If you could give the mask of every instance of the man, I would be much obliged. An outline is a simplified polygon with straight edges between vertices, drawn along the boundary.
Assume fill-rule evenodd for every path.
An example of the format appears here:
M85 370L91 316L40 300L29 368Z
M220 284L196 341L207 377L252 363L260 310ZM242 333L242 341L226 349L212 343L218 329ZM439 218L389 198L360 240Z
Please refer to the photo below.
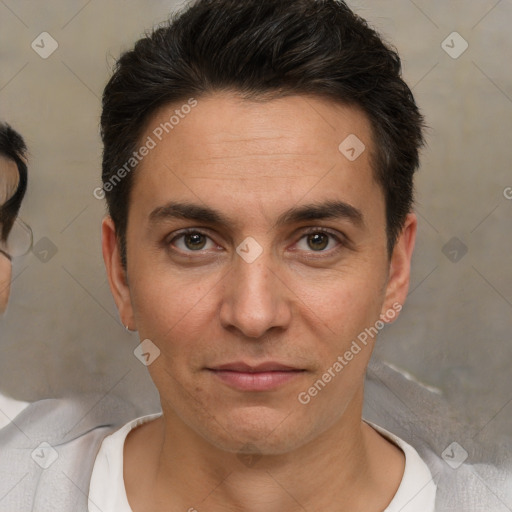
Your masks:
M22 137L7 124L0 123L0 314L4 312L6 308L10 291L11 273L12 273L11 256L7 241L9 235L12 229L26 191L27 183L27 167L25 161L26 147Z
M8 243L8 238L11 233L27 187L27 168L25 160L26 146L22 136L11 128L8 124L0 123L0 315L5 312L9 298L12 272L12 243ZM0 428L6 425L24 409L28 404L24 402L15 400L0 393Z
M383 44L378 35L339 1L199 1L171 25L142 40L121 59L104 95L102 123L104 146L103 179L110 216L103 223L103 251L112 290L124 325L138 331L148 360L156 354L148 369L160 395L163 414L133 421L103 443L93 471L89 497L99 510L190 510L311 510L334 511L433 510L436 490L429 469L412 447L361 420L365 371L375 338L356 343L360 334L397 316L407 295L410 261L418 222L411 210L413 173L418 164L422 120L408 87L401 78L398 56ZM258 462L245 468L242 457Z
M161 397L162 412L135 419L106 397L85 406L58 402L34 404L0 434L5 485L0 481L0 510L83 510L108 512L179 511L244 511L401 512L444 510L477 510L481 502L472 496L460 500L466 480L458 478L419 437L411 435L424 457L405 441L373 423L362 421L365 373L379 331L398 316L406 297L417 222L412 210L413 175L422 143L422 119L410 91L400 76L400 57L340 0L199 0L165 26L146 36L121 57L102 98L103 186L94 195L106 195L110 215L103 221L103 253L111 289L125 327L139 332L141 343L136 352L147 367ZM405 386L405 379L389 379L376 396L389 415L399 411L399 394L389 397L387 383ZM421 429L412 418L398 412L405 426Z

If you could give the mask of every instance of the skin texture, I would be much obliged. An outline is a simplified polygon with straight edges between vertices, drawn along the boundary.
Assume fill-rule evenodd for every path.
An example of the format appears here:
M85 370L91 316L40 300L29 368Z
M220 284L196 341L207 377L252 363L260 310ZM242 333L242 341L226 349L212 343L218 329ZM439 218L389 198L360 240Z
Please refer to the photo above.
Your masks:
M18 187L19 179L19 174L16 162L0 154L0 204L2 204L12 197Z
M128 436L125 446L124 478L128 497L134 512L154 510L271 511L382 511L390 502L403 478L404 454L361 420L364 376L374 343L373 339L305 406L296 398L324 374L360 334L406 298L417 219L410 213L391 257L387 254L384 196L371 171L372 134L367 118L359 110L314 97L298 96L257 103L243 100L227 92L199 98L197 107L141 161L134 177L127 229L127 273L121 266L113 222L107 217L103 224L103 252L111 287L123 323L157 346L161 355L147 368L161 396L163 417L136 429ZM247 392L228 386L207 368L240 361L253 365L272 360L300 370L289 382L269 391ZM289 209L338 200L360 211L360 222L349 217L304 220L278 224L277 219ZM229 225L186 219L151 217L152 212L172 201L213 208L231 221ZM352 163L337 148L352 133L365 143L366 150ZM247 237L253 237L262 249L260 257L248 264L235 250ZM168 119L177 105L166 106L154 116L141 140ZM185 227L201 230L203 249L194 251L198 238L176 238ZM307 235L310 230L326 229L336 237L320 237L320 244ZM253 458L244 464L240 453Z
M17 188L19 180L19 175L16 163L0 154L0 205L6 202L15 192ZM12 268L10 260L0 251L0 314L2 314L6 309L10 292L10 287ZM0 241L0 249L3 249L3 245Z
M10 292L10 288L12 269L11 261L2 253L0 251L0 314L4 313L6 309Z

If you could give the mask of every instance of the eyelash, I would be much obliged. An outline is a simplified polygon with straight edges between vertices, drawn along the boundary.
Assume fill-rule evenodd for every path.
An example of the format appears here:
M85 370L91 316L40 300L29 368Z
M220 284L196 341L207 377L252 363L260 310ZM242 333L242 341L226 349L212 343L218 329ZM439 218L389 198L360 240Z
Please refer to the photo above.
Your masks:
M340 236L334 232L326 228L309 228L307 231L303 232L301 238L300 236L299 241L310 235L319 234L323 234L327 235L336 241L338 245L334 248L327 251L315 251L311 250L306 252L317 255L314 258L319 258L335 254L344 247L349 246L348 241L344 236ZM190 228L181 231L165 244L171 247L178 240L183 238L188 235L195 234L199 234L213 241L209 235L199 229ZM190 251L186 251L186 254L189 255L195 253L202 254L207 250ZM183 253L179 248L176 252Z

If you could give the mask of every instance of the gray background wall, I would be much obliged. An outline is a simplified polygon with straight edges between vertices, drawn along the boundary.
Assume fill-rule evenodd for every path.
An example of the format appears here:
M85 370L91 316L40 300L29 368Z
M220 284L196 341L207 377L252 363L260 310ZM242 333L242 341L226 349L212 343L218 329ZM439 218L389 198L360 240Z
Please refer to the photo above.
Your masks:
M503 433L512 431L512 390L510 384L512 353L512 199L512 150L512 35L512 0L364 0L348 2L396 45L403 59L404 73L430 125L422 167L417 177L419 229L410 296L399 321L383 331L376 354L408 372L426 384L441 389L459 417ZM105 207L91 193L100 183L99 99L115 57L156 23L163 21L178 3L158 0L63 1L0 0L0 116L24 134L30 149L30 189L20 215L34 230L35 250L15 261L12 299L7 313L0 321L0 391L25 401L89 390L128 396L145 412L158 407L157 396L144 367L131 353L138 343L137 335L127 333L119 322L106 280L100 249L100 223ZM40 33L47 32L59 43L56 51L44 60L30 45ZM469 46L461 56L463 41L456 36L446 37L456 30Z

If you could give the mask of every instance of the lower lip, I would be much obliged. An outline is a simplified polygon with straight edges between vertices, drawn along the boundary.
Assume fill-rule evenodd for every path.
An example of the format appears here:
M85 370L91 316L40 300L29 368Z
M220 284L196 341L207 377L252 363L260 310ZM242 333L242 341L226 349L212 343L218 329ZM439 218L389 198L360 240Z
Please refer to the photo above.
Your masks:
M274 389L294 379L303 372L299 370L293 371L277 371L255 372L243 372L223 370L209 370L222 381L229 386L245 391L266 391Z

